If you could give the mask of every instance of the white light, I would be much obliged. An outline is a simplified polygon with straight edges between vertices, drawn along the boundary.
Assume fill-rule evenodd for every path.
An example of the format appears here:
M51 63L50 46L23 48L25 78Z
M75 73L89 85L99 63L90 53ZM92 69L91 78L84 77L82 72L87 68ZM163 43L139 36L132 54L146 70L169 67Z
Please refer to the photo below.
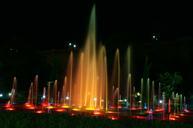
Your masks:
M44 99L47 97L44 95L41 97Z
M159 103L162 104L164 102L161 100L159 100Z
M127 99L124 99L124 102L127 102Z
M73 46L75 49L77 47L75 43Z
M153 39L155 39L155 35L153 35Z
M68 96L67 95L65 99L68 100L71 98Z
M97 101L97 98L96 97L92 100Z
M69 43L69 46L73 45L71 44L73 43Z
M140 101L137 102L141 103L141 99Z
M120 99L120 100L117 101L122 102L124 101Z
M137 96L140 96L140 94L141 93L137 92Z
M1 92L0 97L3 97L3 94Z
M8 92L8 96L11 96L12 95L11 91L9 94Z

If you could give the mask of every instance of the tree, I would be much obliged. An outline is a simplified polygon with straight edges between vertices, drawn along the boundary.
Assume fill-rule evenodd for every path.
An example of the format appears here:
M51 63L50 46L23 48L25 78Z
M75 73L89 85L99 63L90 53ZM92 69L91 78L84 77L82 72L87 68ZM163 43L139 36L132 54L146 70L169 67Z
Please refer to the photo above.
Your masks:
M172 94L172 92L175 92L177 88L177 86L178 86L182 83L183 79L183 77L179 74L181 73L176 72L172 73L166 72L164 73L159 75L159 80L161 84L161 88L163 92L164 91L166 95L166 98L169 98Z

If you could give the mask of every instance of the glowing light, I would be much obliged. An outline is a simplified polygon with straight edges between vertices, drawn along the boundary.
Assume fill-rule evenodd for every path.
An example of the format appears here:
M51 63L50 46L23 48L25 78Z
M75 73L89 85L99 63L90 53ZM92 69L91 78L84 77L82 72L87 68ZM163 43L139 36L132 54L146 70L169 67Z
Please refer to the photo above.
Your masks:
M62 108L59 108L54 111L59 112L64 112L66 110Z
M80 109L78 108L74 108L71 110L76 111L80 111Z
M15 110L13 107L9 107L7 108L5 109L11 111Z
M159 100L159 103L162 104L164 102L161 100Z
M71 107L67 105L63 105L62 108L69 108Z
M95 110L95 108L93 107L87 107L86 110Z
M112 116L109 118L112 120L118 120L118 117Z
M72 46L75 48L78 46L75 44Z
M184 108L184 112L189 112L189 110L185 109Z
M70 46L73 44L71 43L67 44Z
M1 92L0 97L3 97L3 94Z
M152 38L155 39L156 37L154 34Z
M124 102L127 102L127 99L124 99Z
M25 108L27 109L31 109L31 110L35 109L35 106L34 105L29 103L25 103Z
M119 102L123 102L123 100L119 100Z
M54 107L50 105L46 107L49 109L53 109Z
M165 110L161 108L160 108L159 108L154 111L156 112L161 112Z
M175 118L171 117L170 116L169 120L177 120Z
M137 96L140 96L140 94L141 93L137 92Z
M118 106L119 109L123 108L121 107L123 106Z
M94 113L92 114L97 115L101 115L103 114L99 111L94 111Z
M8 96L11 96L12 95L11 91L9 94L8 92Z
M6 108L10 108L14 106L13 105L9 103L8 102L5 106Z
M47 97L44 95L43 94L42 99L45 99Z
M68 100L71 98L68 96L66 96L65 99Z
M44 102L41 104L43 107L47 107L48 105L49 104Z
M97 98L96 97L92 100L97 101Z
M180 116L184 116L183 112L182 114L181 112Z
M111 114L116 113L118 112L112 111L108 111L107 113Z
M71 116L75 116L75 114L73 113L71 113Z
M38 110L34 113L41 114L44 112L42 110Z

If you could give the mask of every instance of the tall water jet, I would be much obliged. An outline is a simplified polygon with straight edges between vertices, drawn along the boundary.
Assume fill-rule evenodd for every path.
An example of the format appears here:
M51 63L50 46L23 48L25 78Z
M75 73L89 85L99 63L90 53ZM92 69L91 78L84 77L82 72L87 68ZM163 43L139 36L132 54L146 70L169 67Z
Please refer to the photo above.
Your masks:
M163 113L162 114L162 118L165 119L165 102L166 104L165 100L166 102L165 92L162 92L162 107Z
M141 90L140 101L141 101L140 103L141 113L143 109L143 86L144 82L143 84L143 78L141 78Z
M25 104L25 108L28 109L35 109L34 102L33 104L34 101L34 97L33 92L34 94L33 88L34 90L33 83L34 82L31 82L30 87L28 92L28 96L27 101Z
M60 102L62 105L66 105L65 101L67 94L67 76L65 76L64 79L62 90L60 101Z
M128 76L127 80L128 78L127 83L127 98L130 105L130 109L131 111L132 103L132 92L131 79L131 74L129 72Z
M152 95L151 99L152 105L152 109L154 110L155 96L154 85L154 81L152 81Z
M120 92L120 58L119 49L117 49L115 55L113 68L112 81L112 85L116 86L114 87L117 88L118 92L117 93L117 111L118 109L119 104Z
M80 94L79 92L80 96L79 95L80 99L80 106L84 105L83 104L83 95L82 97L83 93L83 72L84 68L83 70L84 66L83 68L84 57L84 53L81 53L80 62Z
M134 108L134 110L136 106L135 103L135 86L133 86L132 97L132 108Z
M71 105L72 99L72 83L73 73L72 75L73 71L73 53L71 50L70 57L70 75L69 79L70 81L69 86L70 84L69 97L70 97L69 101L69 105Z
M17 80L15 76L13 79L13 81L11 93L10 100L10 104L13 104L15 102L15 98L16 92Z
M29 90L28 95L27 103L32 105L33 103L33 82L31 82Z
M89 24L85 47L84 48L80 53L77 66L75 75L72 76L76 78L73 81L73 93L72 97L73 99L72 104L77 107L82 107L87 109L88 110L93 110L99 108L104 108L104 103L103 103L105 99L104 95L105 91L105 87L107 82L107 78L105 75L107 71L105 59L104 58L106 57L106 53L104 53L104 51L106 52L103 47L99 48L99 51L96 51L96 18L95 5L92 10Z
M72 91L73 87L73 71L74 63L73 65L74 58L73 51L70 51L70 54L68 62L67 69L66 77L67 77L66 85L65 89L66 87L66 91L68 95L68 105L71 106L72 104L73 97L72 93L73 89Z
M36 75L34 79L34 83L33 88L34 86L33 92L34 90L33 95L33 102L36 108L37 105L38 100L37 102L38 99L38 75Z
M48 106L48 102L46 100L47 96L46 95L46 87L43 87L43 90L41 99L42 100L41 103L42 109L44 109L42 108Z
M132 63L130 62L132 62L131 58L132 60L131 50L131 46L128 46L126 56L126 66L127 76L128 74L127 79L127 83L126 81L127 85L126 83L127 87L125 88L127 88L126 93L126 97L129 102L129 99L130 95L129 90L130 90L129 87L131 84L130 85L131 81L131 77L132 71L131 72Z
M131 69L132 65L131 61L132 63L132 56L131 51L132 53L131 48L131 46L128 46L126 56L127 67L126 65L127 69L127 74L131 74L132 73Z
M58 96L57 84L57 80L55 80L54 83L53 94L54 104L56 107L58 100L57 102Z
M108 73L107 73L107 57L106 57L106 52L105 52L105 57L104 57L104 65L105 65L105 81L107 81L105 82L105 96L106 96L106 99L105 99L105 110L106 110L106 112L108 111L108 103L109 103L109 99L108 99ZM106 50L105 50L106 51Z
M161 83L159 81L158 88L158 101L162 100L161 99ZM158 102L158 109L160 107Z
M147 94L146 95L147 99L146 103L147 101L147 109L148 111L150 106L149 105L149 100L150 98L149 93L150 83L150 79L148 77L147 82Z
M98 102L100 107L101 108L105 108L106 112L107 111L108 95L108 83L107 68L106 52L106 50L104 46L102 46L99 48L98 59L97 57L98 63L97 62L98 68L98 80L97 78L98 82L97 80L98 84L98 89L96 90L98 90L97 94L99 97L98 96L99 100Z
M50 104L50 96L51 98L50 89L51 84L52 83L48 82L48 86L47 95L47 100L49 106Z
M11 92L10 99L6 104L5 106L6 110L14 110L14 108L13 103L14 105L15 99L16 90L17 80L15 76L13 79L13 82Z

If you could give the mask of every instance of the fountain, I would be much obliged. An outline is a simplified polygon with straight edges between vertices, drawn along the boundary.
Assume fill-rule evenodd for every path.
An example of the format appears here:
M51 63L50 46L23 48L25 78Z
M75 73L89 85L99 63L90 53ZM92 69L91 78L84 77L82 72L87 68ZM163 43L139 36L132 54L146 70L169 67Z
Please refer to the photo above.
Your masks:
M38 94L38 75L36 75L33 82L32 81L29 89L27 101L25 104L25 109L30 109L35 110L36 113L42 113L46 110L51 111L63 112L67 110L79 112L93 112L94 115L100 115L105 113L111 115L109 114L115 113L112 117L118 119L118 117L124 114L130 117L133 115L143 115L148 114L150 115L149 119L153 119L153 114L161 113L163 118L161 119L166 119L165 116L167 113L176 115L181 113L187 110L186 105L185 97L181 94L173 92L171 97L168 99L166 99L166 93L161 91L161 83L157 83L153 81L148 78L141 78L140 85L135 85L132 74L131 69L131 47L129 46L126 54L127 70L125 71L127 76L123 79L126 80L126 85L122 84L121 80L121 73L122 69L120 60L121 58L119 49L116 49L112 71L111 77L108 76L107 65L107 60L106 49L104 45L96 46L96 27L95 6L94 6L91 13L90 21L88 29L88 33L86 38L85 47L79 51L78 58L79 59L75 58L73 51L70 51L68 60L67 69L63 82L62 88L60 91L60 83L57 79L53 83L49 81L47 86L43 88L42 94L41 105L40 104ZM14 108L13 105L15 102L16 85L17 81L15 76L13 82L10 99L6 106L10 110ZM126 107L122 107L122 102L127 102ZM124 89L126 89L123 96L121 91ZM112 80L109 83L108 79ZM174 117L170 118L173 119Z
M33 86L33 82L31 82L30 87L28 93L28 95L27 102L24 104L26 109L35 109L35 107L33 103L33 97L34 95L33 94L34 90L33 92L34 87Z
M14 106L13 105L15 102L16 91L17 81L16 77L14 75L13 82L11 92L10 99L5 106L6 110L14 110Z
M67 74L65 78L64 78L66 82L65 83L63 88L62 95L63 103L65 104L74 108L80 108L89 110L100 109L108 109L108 99L107 94L108 96L107 73L107 68L106 51L104 46L100 47L98 52L96 49L96 25L95 20L96 22L95 11L95 6L94 6L91 13L90 22L88 30L88 35L87 35L85 47L80 52L77 66L73 64L74 62L73 52L71 50L70 54ZM65 95L69 101L68 105L67 102L64 102L65 98L64 99Z

